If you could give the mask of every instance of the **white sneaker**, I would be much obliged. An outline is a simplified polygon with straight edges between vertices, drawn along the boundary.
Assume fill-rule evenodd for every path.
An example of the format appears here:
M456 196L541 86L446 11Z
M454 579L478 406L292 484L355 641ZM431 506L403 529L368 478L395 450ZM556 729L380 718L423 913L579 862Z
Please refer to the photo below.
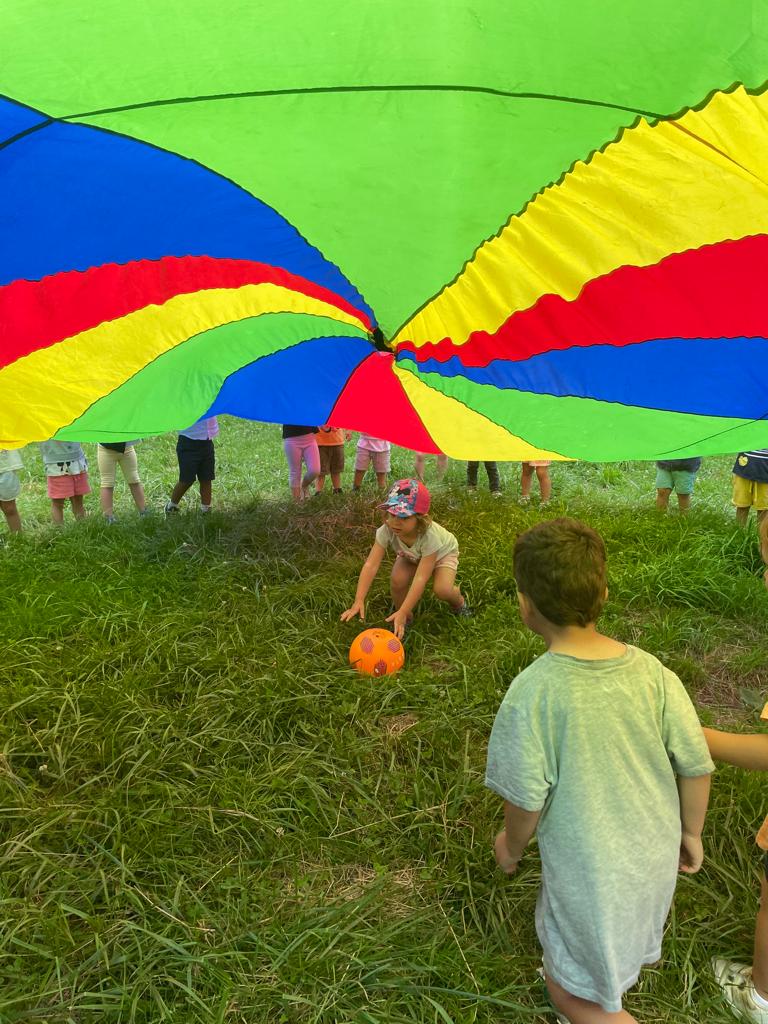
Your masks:
M719 958L713 958L711 963L716 982L721 987L726 1001L736 1015L755 1024L768 1024L768 1007L761 1006L756 998L757 994L752 979L752 967L743 964Z

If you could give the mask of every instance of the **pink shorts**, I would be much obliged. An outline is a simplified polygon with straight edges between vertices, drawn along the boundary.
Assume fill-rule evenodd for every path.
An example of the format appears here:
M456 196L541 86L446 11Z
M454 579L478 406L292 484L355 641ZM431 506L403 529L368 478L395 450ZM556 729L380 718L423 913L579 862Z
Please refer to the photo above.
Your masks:
M524 467L526 465L534 468L541 467L547 467L551 465L551 460L529 460L521 462Z
M72 475L47 476L47 484L48 496L53 499L64 499L89 494L90 490L87 470L78 474Z
M434 570L445 567L457 571L459 562L459 558L458 553L450 553L443 556L435 562ZM419 562L415 562L410 558L402 553L398 553L395 559L402 559L412 565L417 566Z
M375 473L390 473L391 454L390 450L384 451L373 451L363 448L357 448L356 452L355 471L366 471L372 463Z

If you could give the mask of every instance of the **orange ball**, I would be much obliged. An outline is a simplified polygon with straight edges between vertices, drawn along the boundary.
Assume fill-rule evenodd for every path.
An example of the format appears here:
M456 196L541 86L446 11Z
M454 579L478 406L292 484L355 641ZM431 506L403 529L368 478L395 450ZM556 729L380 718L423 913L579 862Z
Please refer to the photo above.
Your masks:
M350 663L359 673L375 676L379 676L396 673L403 665L405 658L403 645L393 632L385 629L372 628L364 630L355 638L350 647L349 658Z

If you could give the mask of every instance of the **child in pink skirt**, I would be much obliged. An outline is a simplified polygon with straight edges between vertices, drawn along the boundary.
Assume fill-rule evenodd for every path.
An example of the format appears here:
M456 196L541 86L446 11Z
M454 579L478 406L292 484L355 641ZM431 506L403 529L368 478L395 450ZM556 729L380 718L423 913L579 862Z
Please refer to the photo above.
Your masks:
M85 511L83 497L90 492L85 453L78 442L71 442L51 440L39 444L46 474L48 495L51 500L51 519L57 525L63 524L65 503L69 499L75 518L85 518Z
M538 479L540 490L540 503L545 504L549 501L551 494L551 481L548 470L552 460L531 460L521 462L522 471L521 476L521 492L520 503L529 504L534 470Z

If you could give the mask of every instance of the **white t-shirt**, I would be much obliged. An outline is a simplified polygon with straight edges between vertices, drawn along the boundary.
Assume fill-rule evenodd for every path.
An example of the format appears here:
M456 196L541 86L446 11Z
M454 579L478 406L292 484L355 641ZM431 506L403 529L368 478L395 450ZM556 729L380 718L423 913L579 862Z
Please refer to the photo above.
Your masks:
M23 464L19 449L0 449L0 473L19 470L23 468Z
M445 556L453 554L458 555L459 548L456 537L446 529L438 524L433 522L424 534L417 538L411 546L404 544L401 540L386 524L382 524L376 531L376 541L384 548L392 548L396 554L401 555L413 562L419 562L422 557L436 553L438 561Z
M361 433L356 447L374 452L387 452L391 450L391 445L389 441L376 438L366 434Z

